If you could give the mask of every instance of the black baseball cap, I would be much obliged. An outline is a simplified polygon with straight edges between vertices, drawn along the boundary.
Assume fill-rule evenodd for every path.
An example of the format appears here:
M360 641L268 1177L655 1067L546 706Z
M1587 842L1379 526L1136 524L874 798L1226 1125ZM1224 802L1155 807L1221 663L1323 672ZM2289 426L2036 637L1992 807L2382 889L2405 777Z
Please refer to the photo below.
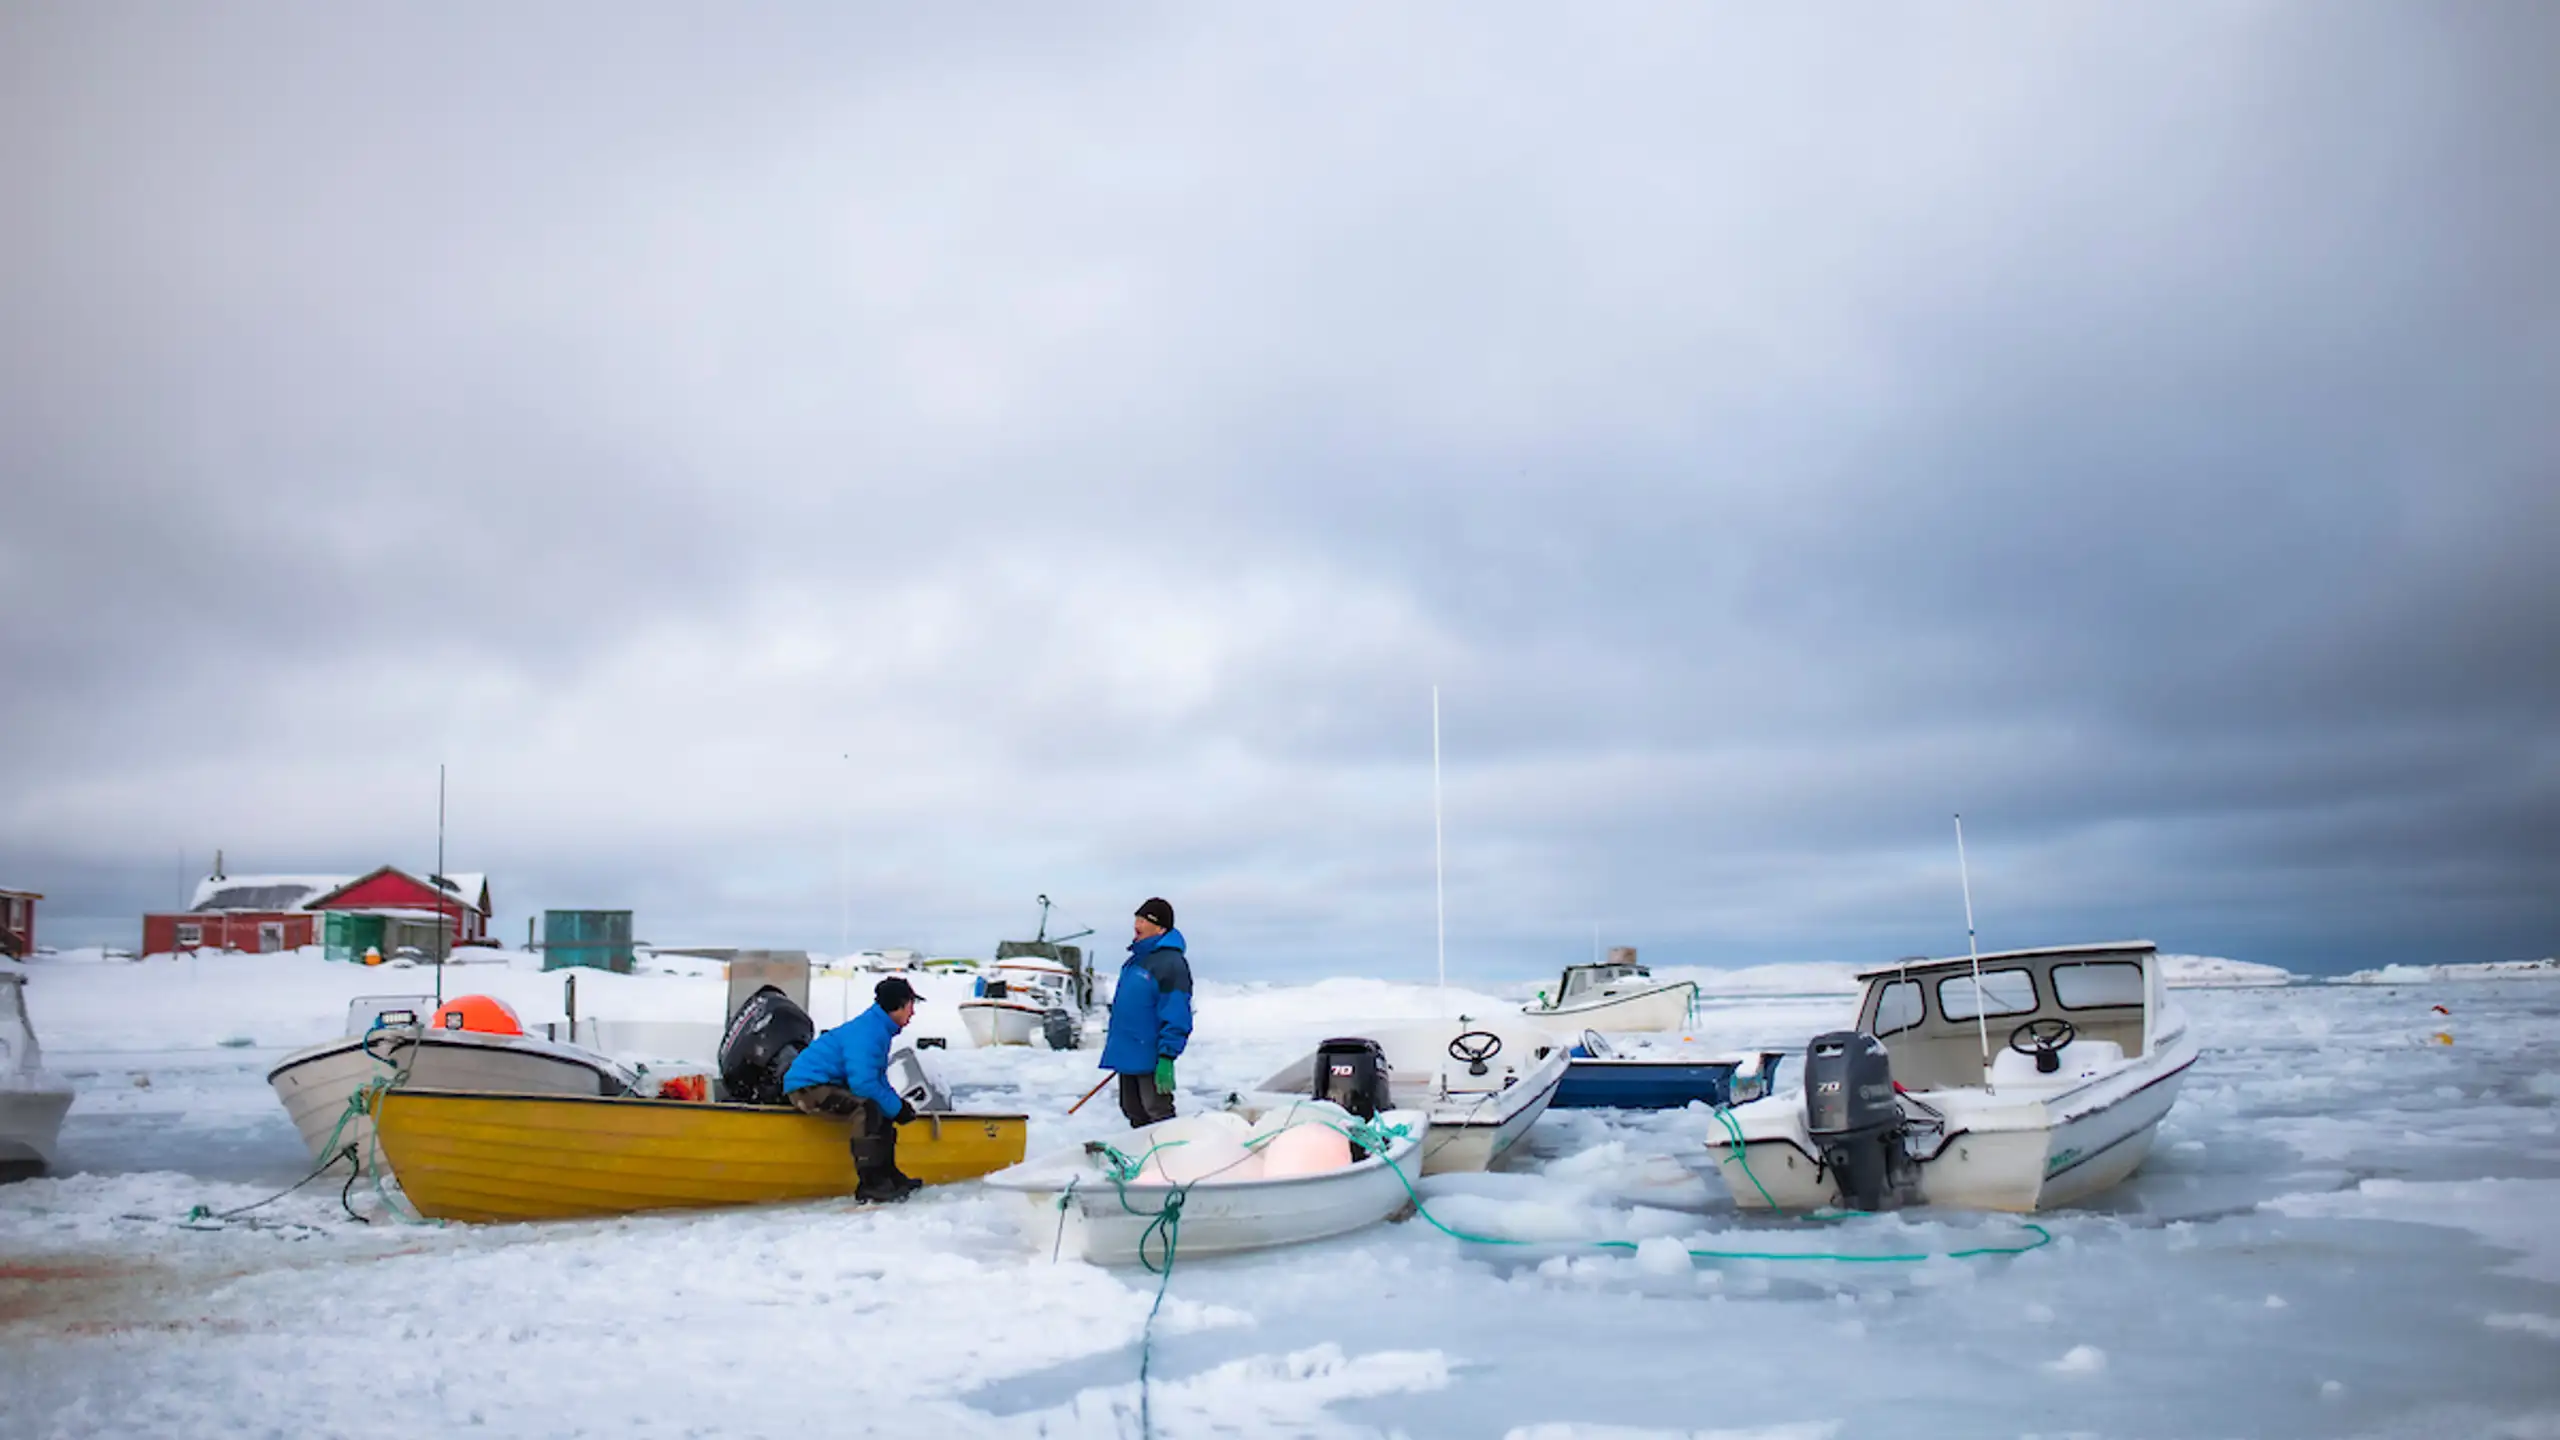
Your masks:
M875 1001L883 1011L893 1011L912 1003L920 1003L921 998L905 978L892 976L877 983L874 990Z

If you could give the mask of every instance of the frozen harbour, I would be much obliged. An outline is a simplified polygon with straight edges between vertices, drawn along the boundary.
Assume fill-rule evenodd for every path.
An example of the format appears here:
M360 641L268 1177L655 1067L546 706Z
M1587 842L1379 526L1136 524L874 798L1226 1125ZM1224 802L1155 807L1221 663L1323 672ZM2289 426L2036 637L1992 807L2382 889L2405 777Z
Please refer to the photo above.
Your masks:
M2403 981L2181 991L2206 1048L2147 1168L2098 1208L2039 1217L2053 1243L2019 1256L1903 1263L1692 1259L1690 1250L1882 1255L2023 1244L2034 1237L2014 1217L1912 1214L1821 1225L1738 1217L1706 1158L1706 1113L1550 1112L1505 1173L1424 1181L1431 1211L1456 1228L1535 1244L1464 1245L1417 1219L1294 1250L1179 1263L1155 1326L1150 1409L1157 1434L1497 1436L2560 1436L2560 984L2527 975L2461 980L2431 969ZM52 1064L79 1084L59 1176L0 1188L0 1433L13 1436L486 1434L512 1436L1135 1435L1139 1351L1156 1277L1031 1254L978 1187L940 1188L890 1211L816 1206L520 1227L402 1225L359 1190L351 1220L334 1183L316 1184L226 1225L185 1220L263 1199L308 1165L263 1075L279 1055L332 1029L349 995L413 988L425 972L362 972L301 957L208 957L200 961L33 965L29 1002ZM1440 1006L1432 988L1336 979L1310 985L1203 986L1198 1044L1182 1065L1186 1108L1254 1081L1316 1037ZM968 1051L957 1037L941 1064L965 1105L1030 1112L1036 1149L1122 1129L1103 1103L1063 1115L1093 1077L1092 1052ZM1795 1046L1851 1009L1840 975L1727 976L1697 1035L1713 1044ZM625 1019L709 1019L719 983L707 973L582 980L580 1010ZM559 1016L558 978L503 965L449 971L448 990L502 993L532 1022ZM1479 1014L1517 1006L1527 985L1456 997ZM920 1028L958 1036L947 979ZM822 978L812 994L822 1024L855 995ZM2265 979L2206 965L2197 979Z

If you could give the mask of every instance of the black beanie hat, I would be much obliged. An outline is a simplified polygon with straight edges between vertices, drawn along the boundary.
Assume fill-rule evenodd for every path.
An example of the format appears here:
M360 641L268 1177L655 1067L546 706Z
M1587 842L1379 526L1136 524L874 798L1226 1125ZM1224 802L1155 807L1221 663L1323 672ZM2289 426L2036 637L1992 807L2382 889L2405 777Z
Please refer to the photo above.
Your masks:
M1137 917L1145 919L1168 930L1175 927L1175 912L1169 902L1159 897L1145 900L1134 912Z
M893 976L877 982L874 992L876 1002L883 1011L894 1011L921 999L906 979Z

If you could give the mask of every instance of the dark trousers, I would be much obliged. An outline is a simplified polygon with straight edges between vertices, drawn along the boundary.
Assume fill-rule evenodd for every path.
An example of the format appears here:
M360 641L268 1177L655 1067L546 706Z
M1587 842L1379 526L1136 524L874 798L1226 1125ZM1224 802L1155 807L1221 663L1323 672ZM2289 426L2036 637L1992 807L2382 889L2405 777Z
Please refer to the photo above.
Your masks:
M857 1095L842 1085L822 1084L791 1091L785 1098L802 1113L849 1118L853 1121L849 1149L856 1173L858 1196L873 1192L905 1179L896 1162L897 1127L875 1101Z
M1120 1073L1118 1095L1120 1106L1134 1129L1172 1118L1175 1113L1173 1094L1158 1088L1153 1071L1132 1074Z

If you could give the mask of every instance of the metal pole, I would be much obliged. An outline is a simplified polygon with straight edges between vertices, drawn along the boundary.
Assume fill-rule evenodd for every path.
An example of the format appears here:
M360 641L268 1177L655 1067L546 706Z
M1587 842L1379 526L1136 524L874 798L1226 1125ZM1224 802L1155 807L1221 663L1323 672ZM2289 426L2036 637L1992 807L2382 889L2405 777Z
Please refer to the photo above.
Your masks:
M1991 1060L1987 1039L1987 998L1983 993L1973 910L1970 899L1969 876L1961 824L1961 816L1958 812L1955 816L1955 828L1959 847L1960 877L1963 887L1968 939L1968 950L1972 963L1972 977L1975 988L1974 999L1985 1086L1991 1088L1990 1072Z
M1445 895L1441 779L1441 747L1439 689L1435 684L1432 689L1433 782L1435 863L1435 923L1438 985L1445 993Z
M844 751L846 793L844 800L844 811L841 817L840 872L840 933L838 963L843 963L845 956L849 954L850 894L852 864L851 845L852 780L851 755Z
M435 870L430 882L438 895L439 927L437 937L435 963L435 996L438 1008L442 1007L442 982L450 920L445 901L445 875L446 766L439 763L437 856Z

